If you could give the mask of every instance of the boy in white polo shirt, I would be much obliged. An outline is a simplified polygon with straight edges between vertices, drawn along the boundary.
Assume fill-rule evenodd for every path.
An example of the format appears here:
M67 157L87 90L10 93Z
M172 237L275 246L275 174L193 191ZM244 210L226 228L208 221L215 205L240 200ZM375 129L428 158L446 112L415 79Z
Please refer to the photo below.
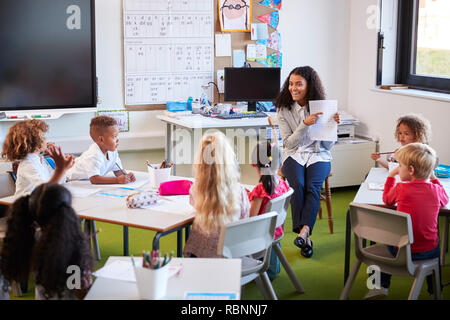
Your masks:
M81 156L75 159L75 163L73 167L67 171L67 176L69 180L80 180L89 179L92 184L124 184L136 181L134 174L130 172L126 173L123 169L118 153L117 148L119 140L118 136L119 130L115 119L107 116L97 116L92 119L90 125L90 135L94 142L87 151L83 152ZM110 171L114 172L115 177L105 176Z

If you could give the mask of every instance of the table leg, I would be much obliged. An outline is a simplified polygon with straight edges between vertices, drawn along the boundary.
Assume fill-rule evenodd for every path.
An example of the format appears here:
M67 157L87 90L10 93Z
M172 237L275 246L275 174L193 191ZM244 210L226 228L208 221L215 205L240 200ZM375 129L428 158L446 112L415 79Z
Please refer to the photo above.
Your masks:
M165 158L167 159L168 163L173 162L174 164L172 168L172 175L176 175L176 167L175 162L172 156L173 152L173 140L172 142L173 136L173 127L171 124L167 123L166 128L166 151Z
M177 257L182 257L182 244L183 230L182 228L177 231Z
M124 256L128 256L129 254L129 233L128 226L123 226L123 254Z
M345 243L345 252L344 273L344 287L346 282L349 275L350 260L351 240L351 231L350 214L350 210L347 210L346 219Z

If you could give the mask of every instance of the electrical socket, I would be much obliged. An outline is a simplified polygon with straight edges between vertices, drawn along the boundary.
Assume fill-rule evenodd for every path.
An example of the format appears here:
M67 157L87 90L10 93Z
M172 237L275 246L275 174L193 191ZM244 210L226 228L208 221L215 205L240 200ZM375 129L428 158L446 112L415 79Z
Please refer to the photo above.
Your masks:
M222 68L221 70L217 70L217 82L219 93L224 93L224 71Z

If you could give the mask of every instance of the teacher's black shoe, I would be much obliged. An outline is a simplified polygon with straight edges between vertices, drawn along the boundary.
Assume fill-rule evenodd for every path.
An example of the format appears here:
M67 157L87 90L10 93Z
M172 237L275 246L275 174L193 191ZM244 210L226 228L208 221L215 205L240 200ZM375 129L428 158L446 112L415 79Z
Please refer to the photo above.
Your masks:
M301 251L301 255L305 257L306 258L310 258L313 254L313 243L310 239L311 245L307 244L306 240L305 242L305 246L304 246Z
M301 249L303 249L305 247L306 243L305 239L302 238L302 237L298 237L294 239L294 245L295 245Z

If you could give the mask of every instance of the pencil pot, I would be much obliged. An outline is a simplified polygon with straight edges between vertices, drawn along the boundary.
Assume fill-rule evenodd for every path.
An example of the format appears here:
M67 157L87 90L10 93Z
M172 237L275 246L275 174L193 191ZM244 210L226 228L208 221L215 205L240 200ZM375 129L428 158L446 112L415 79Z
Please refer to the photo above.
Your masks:
M166 295L167 290L167 286L168 280L170 276L169 271L169 267L170 266L166 265L162 267L157 269L153 269L140 267L134 267L134 268L138 290L141 299L148 300L153 300L160 299Z
M150 178L150 186L153 188L159 188L159 185L163 182L167 181L170 179L171 171L171 167L167 168L158 168L159 165L153 165L151 166L153 167L147 166Z

